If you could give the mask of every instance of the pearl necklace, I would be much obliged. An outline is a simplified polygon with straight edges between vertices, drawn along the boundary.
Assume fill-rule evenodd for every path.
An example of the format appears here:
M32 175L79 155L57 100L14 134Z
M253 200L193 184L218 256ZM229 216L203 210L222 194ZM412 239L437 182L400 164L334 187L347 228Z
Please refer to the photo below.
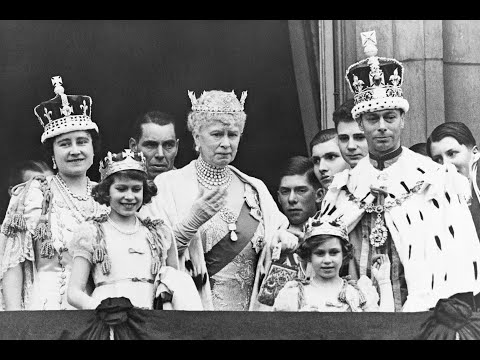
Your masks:
M78 195L72 192L67 185L61 176L59 176L58 172L55 176L59 183L60 182L63 187L72 197L77 199L81 201L86 201L90 199L92 190L91 182L89 178L87 176L87 180L86 195L84 196Z
M228 166L224 167L216 167L209 164L203 160L201 156L195 161L196 172L199 183L208 189L212 189L215 187L224 185L227 187L229 186L233 178L232 172Z
M107 219L108 222L119 232L126 235L131 235L137 233L140 228L140 223L137 217L135 217L135 222L134 229L129 231L126 231L120 228L117 223L112 220L110 216L108 216Z
M83 222L90 216L83 209L76 205L76 201L72 193L68 188L64 181L61 181L59 175L54 175L53 179L62 196L66 202L68 207L72 210L73 215L79 223ZM92 213L97 215L99 204L95 201L94 201L92 197L89 197L90 201L93 205Z

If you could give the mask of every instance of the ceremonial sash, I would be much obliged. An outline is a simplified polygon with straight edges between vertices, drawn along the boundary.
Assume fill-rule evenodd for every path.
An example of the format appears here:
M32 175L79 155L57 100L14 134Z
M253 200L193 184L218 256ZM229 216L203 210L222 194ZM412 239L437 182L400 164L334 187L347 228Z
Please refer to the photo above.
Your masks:
M258 226L259 222L250 215L249 207L244 202L236 223L237 227L237 231L236 231L238 238L236 241L232 241L230 237L230 231L217 243L213 246L211 250L204 255L208 274L210 277L214 275L222 269L228 264L245 248L252 238Z

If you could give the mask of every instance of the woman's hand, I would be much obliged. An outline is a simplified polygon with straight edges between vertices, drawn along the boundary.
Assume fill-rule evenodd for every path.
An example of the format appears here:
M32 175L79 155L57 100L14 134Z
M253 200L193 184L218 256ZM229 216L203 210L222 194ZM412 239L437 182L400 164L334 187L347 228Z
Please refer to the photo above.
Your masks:
M218 187L211 190L204 190L202 186L198 196L195 200L188 215L180 222L174 225L173 231L177 244L178 252L181 254L188 246L191 240L195 235L200 227L219 211L224 206L226 199L226 188L222 187Z
M372 256L372 265L371 269L372 275L375 279L379 285L386 282L390 283L390 261L387 254L377 254Z
M198 227L207 221L212 217L225 205L226 199L227 189L224 187L216 187L210 190L200 187L200 191L198 196L192 206L191 211L192 215L197 221Z

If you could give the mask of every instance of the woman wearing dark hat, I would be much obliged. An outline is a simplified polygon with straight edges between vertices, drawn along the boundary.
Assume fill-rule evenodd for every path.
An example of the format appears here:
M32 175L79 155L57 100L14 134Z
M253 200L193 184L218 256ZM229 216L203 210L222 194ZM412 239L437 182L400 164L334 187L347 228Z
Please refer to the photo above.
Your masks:
M247 175L231 165L236 155L246 119L244 104L247 95L244 91L239 100L233 92L213 90L204 92L198 99L189 91L192 109L188 116L188 127L193 136L199 157L183 168L163 173L155 178L159 194L140 210L140 214L163 219L173 228L180 256L180 265L191 266L191 274L196 279L204 310L258 310L263 306L256 301L260 278L268 267L271 258L270 245L277 246L281 243L284 249L293 249L297 243L297 238L286 231L288 220L280 211L264 183L258 179Z
M379 290L379 294L371 281L365 274L353 285L339 275L340 269L353 255L353 248L349 242L346 225L339 219L321 222L318 218L310 218L305 227L305 240L300 246L297 252L304 261L311 263L314 274L311 280L295 280L287 282L279 292L275 300L274 311L310 311L329 312L394 311L392 284L390 280L390 263L388 256L380 254L373 259L372 274Z
M93 163L94 151L99 139L97 126L90 118L92 99L88 96L65 95L60 76L54 76L51 81L54 87L55 97L36 106L34 112L44 129L41 139L44 149L51 157L56 175L36 176L31 180L12 189L12 197L1 229L6 239L4 251L1 263L0 279L4 297L6 310L55 310L74 309L67 303L66 292L71 269L72 258L69 252L70 241L75 227L90 217L108 213L108 208L95 202L90 194L94 183L85 175Z

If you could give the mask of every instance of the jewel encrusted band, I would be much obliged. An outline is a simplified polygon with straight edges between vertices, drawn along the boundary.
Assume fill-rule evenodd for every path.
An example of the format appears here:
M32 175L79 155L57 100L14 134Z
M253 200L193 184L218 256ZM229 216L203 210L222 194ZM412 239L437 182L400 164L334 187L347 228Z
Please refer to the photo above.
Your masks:
M233 177L232 172L227 166L222 168L213 166L204 161L200 156L195 163L196 171L198 180L205 188L212 189L217 186L221 186L226 185L227 188L231 182Z

